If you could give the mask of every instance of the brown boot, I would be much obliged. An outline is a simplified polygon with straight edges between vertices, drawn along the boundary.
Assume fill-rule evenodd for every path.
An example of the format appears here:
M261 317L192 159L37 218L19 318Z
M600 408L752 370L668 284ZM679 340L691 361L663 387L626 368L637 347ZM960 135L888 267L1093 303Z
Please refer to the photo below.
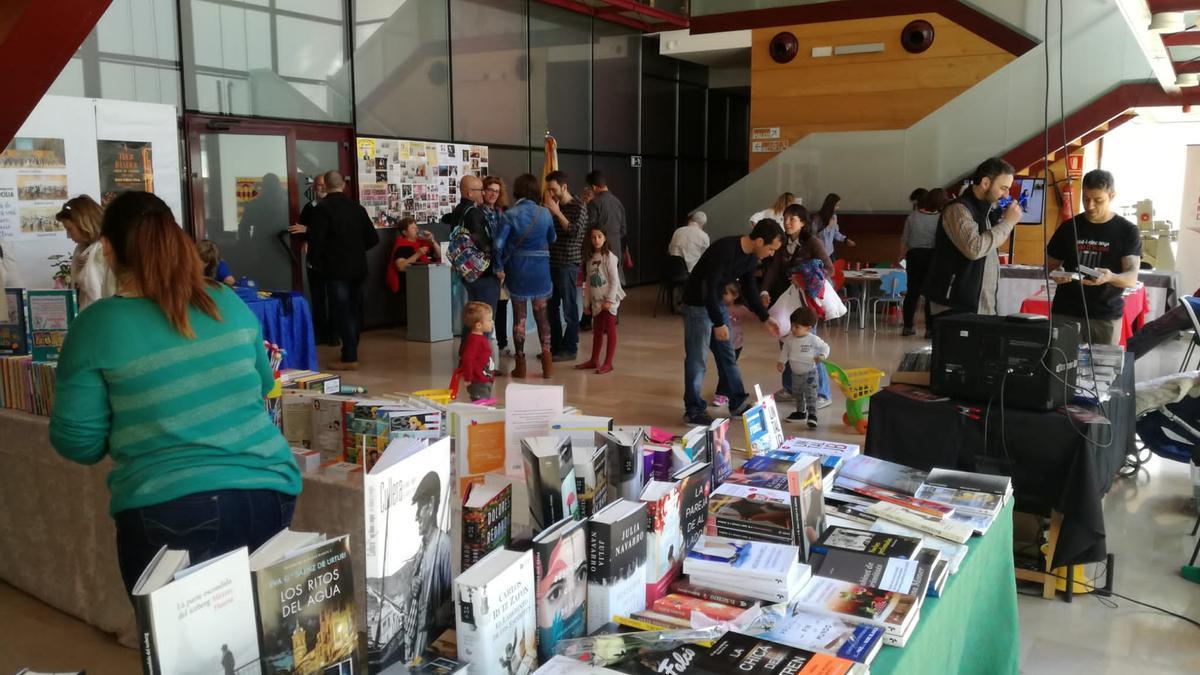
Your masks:
M511 377L521 379L526 378L526 358L524 353L517 353L515 356L515 366L511 373Z
M547 349L542 351L540 358L541 362L543 379L547 379L553 377L553 358L551 350Z

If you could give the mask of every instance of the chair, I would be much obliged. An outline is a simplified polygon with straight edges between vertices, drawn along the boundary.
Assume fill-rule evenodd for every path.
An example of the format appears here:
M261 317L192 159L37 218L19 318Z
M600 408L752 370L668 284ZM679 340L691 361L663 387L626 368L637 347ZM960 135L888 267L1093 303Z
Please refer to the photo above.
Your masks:
M851 311L860 304L860 299L849 295L844 289L845 285L845 273L847 262L843 259L834 260L834 272L831 281L831 283L847 308L847 312L843 317L847 328L849 325L849 319L851 315ZM858 309L862 312L862 307Z
M880 275L882 295L873 298L871 306L873 330L877 330L878 312L880 304L886 307L893 305L900 306L903 302L907 287L907 277L906 272L899 270L893 270Z
M655 305L652 314L653 318L657 316L657 309L660 304L666 304L670 313L675 314L676 301L675 299L676 289L684 285L688 277L688 271L685 259L680 256L668 255L666 263L666 268L660 281Z
M1188 315L1192 324L1193 334L1184 355L1179 372L1183 372L1188 369L1188 365L1198 345L1200 347L1200 322L1192 305L1197 300L1192 296L1186 296L1179 302Z

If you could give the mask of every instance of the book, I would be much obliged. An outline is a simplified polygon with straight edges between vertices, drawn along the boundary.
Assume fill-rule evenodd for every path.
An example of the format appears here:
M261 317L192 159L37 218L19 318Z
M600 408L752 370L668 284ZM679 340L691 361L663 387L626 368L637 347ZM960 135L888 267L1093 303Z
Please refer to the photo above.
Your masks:
M732 448L729 433L731 422L726 418L716 418L709 427L708 445L712 466L712 490L720 485L734 470L732 455Z
M925 500L888 489L859 482L851 479L843 478L840 482L840 487L865 497L873 501L886 502L937 520L945 520L954 514L953 508L941 503Z
M577 414L564 414L550 419L550 435L570 439L573 452L581 456L590 456L601 444L597 442L597 434L611 431L613 427L613 421L611 417L607 417Z
M258 614L259 640L264 672L277 673L352 672L359 659L359 650L354 571L350 555L349 534L330 540L313 533L297 533L285 529L264 544L251 555L248 562L253 583Z
M947 505L954 509L955 514L963 514L987 516L993 516L997 514L1004 504L1004 496L994 493L930 485L926 482L915 492L917 498Z
M25 355L30 353L30 340L27 319L26 298L24 289L14 288L5 288L7 303L7 316L0 316L0 355L5 356Z
M468 485L468 493L462 509L462 541L461 570L467 569L493 550L506 546L510 543L512 531L512 486L504 483L483 483Z
M498 548L486 556L454 580L455 624L459 660L470 665L470 672L524 674L532 672L537 666L536 650L535 581L532 551L519 552Z
M576 488L572 450L570 439L550 436L540 436L520 439L524 464L524 473L528 488L531 524L535 532L551 525L566 517L578 519L580 514Z
M790 498L787 492L728 483L724 483L710 495L706 533L712 535L754 539L787 544L793 543L790 503Z
M52 362L58 360L64 340L77 313L77 305L76 294L74 290L55 289L57 290L26 290L26 305L28 309L28 324L30 339L30 351L35 362Z
M849 458L861 454L861 446L857 444L801 437L793 437L785 440L778 450L792 453L811 454L826 456L836 456L844 458Z
M809 566L799 561L798 549L792 546L706 535L687 556L683 564L683 571L690 576L694 575L723 578L731 587L754 586L779 587L795 590L811 572Z
M355 399L343 396L316 396L312 398L313 409L311 415L312 430L310 436L310 447L321 453L323 463L334 461L341 461L344 453L344 438L343 429L347 417L352 414Z
M579 501L581 517L587 519L607 504L610 490L608 472L608 453L606 447L595 447L593 443L581 450L573 445L572 450L574 463L576 490ZM588 438L595 438L590 433Z
M748 634L767 638L783 644L820 653L832 654L845 659L869 665L878 654L883 645L883 629L875 626L852 623L836 617L817 614L780 603L763 608L763 618L743 630Z
M646 503L619 499L594 514L588 523L587 633L590 634L612 619L613 615L626 615L646 608L647 526Z
M163 548L157 553L134 586L132 593L138 627L140 657L144 675L164 675L195 672L199 669L209 672L258 672L261 668L254 598L249 571L247 549L243 547L209 560L190 566L188 551Z
M737 587L739 594L769 603L788 602L794 593L795 589L776 585L769 582L764 583L738 582ZM688 582L703 587L718 589L727 588L729 584L729 579L720 575L711 575L699 573L687 574Z
M598 447L605 446L608 457L609 479L611 489L610 499L620 498L633 501L638 500L643 484L642 446L644 442L644 434L640 429L628 430L619 428L608 432L596 432L595 443Z
M882 534L863 529L858 529L839 527L831 527L826 530L813 547L812 551L823 554L832 549L840 549L868 553L885 557L912 558L921 547L922 540L918 537Z
M799 548L801 559L805 561L810 560L812 546L826 529L824 499L820 469L821 459L816 456L802 456L787 469L788 490L792 529L792 538Z
M391 442L374 467L363 474L367 600L367 653L370 672L378 672L394 664L411 664L440 632L439 617L443 605L451 601L451 572L452 540L450 534L450 440L448 436L431 444L427 439L402 438Z
M959 523L950 519L942 520L926 517L899 506L884 502L880 502L868 507L867 512L881 519L890 520L914 529L946 539L959 544L965 544L975 532L973 525Z
M927 473L914 468L863 455L857 455L846 460L840 472L837 483L839 485L847 479L895 491L909 496L914 495L926 478Z
M467 495L467 484L483 481L485 475L491 473L504 474L505 440L504 411L463 403L449 405L447 409L448 420L455 456L455 486L460 497Z
M697 461L672 475L672 479L680 483L680 498L682 538L682 547L681 554L684 555L693 548L704 532L707 519L707 509L711 480L711 464L706 461Z
M747 449L752 455L764 454L779 447L784 440L780 423L773 399L769 399L770 404L760 403L752 406L743 413L742 418L746 439Z
M745 595L729 592L719 589L702 586L689 580L679 580L672 583L669 588L671 593L687 595L704 600L720 603L742 609L747 609L761 604L759 600Z
M681 519L681 484L677 481L668 482L652 480L643 489L641 501L646 502L647 525L646 604L650 605L655 600L665 594L666 588L678 575L680 563L683 559L684 540Z
M674 462L673 447L670 441L662 442L653 441L648 439L642 445L643 459L643 472L646 480L668 481L673 470Z
M787 645L759 636L752 636L729 630L708 650L699 654L694 664L685 672L698 675L725 675L729 673L744 673L752 675L865 675L867 669L859 663L828 654L815 652Z
M916 618L918 601L913 595L880 589L818 575L813 576L794 598L790 606L820 614L833 615L853 623L863 623L882 627L887 635L900 636L905 633Z
M539 662L548 661L553 655L555 646L559 640L581 637L586 633L586 604L588 563L586 522L567 516L539 533L533 540L533 556L536 585L537 645Z
M311 392L293 389L284 389L281 398L281 431L291 447L308 449L312 447L313 413L313 399L315 395Z
M931 536L918 530L911 528L883 519L879 519L869 526L870 531L875 533L907 537L918 541L921 548L937 550L948 564L950 574L955 574L969 551L969 547L964 544L955 543L936 536Z
M736 607L683 594L668 593L655 601L650 609L655 612L690 621L693 612L698 612L712 619L719 621L730 621L739 616L744 610Z
M788 490L787 474L765 471L747 470L744 465L727 477L723 483L742 485L784 491Z
M884 590L904 593L914 596L920 602L926 595L932 572L931 565L922 558L920 554L910 559L892 558L860 552L831 548L827 553L814 555L813 568L815 574Z
M989 493L996 495L1008 495L1012 492L1011 478L1007 476L960 471L935 467L930 471L925 480L925 484L930 486Z

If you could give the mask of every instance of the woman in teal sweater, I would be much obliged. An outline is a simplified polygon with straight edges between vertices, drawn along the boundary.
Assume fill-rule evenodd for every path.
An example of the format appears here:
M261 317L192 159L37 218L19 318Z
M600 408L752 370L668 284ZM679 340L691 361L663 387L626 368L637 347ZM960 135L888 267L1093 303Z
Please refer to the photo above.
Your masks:
M87 465L112 457L110 512L116 522L118 560L128 592L161 546L188 550L193 564L246 545L252 550L289 525L302 482L288 445L265 411L262 398L274 384L258 321L235 293L203 277L203 266L192 241L182 231L165 202L146 192L127 192L116 198L106 209L101 231L106 254L118 276L118 294L91 305L73 321L57 369L56 402L50 425L50 441L63 457Z

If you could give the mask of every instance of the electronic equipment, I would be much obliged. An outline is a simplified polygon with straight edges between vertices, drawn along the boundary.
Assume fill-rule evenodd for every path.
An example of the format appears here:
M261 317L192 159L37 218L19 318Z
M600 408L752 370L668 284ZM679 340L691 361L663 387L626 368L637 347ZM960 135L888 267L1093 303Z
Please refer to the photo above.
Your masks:
M1015 177L1008 194L1001 197L998 203L998 208L1002 211L1014 200L1018 202L1022 210L1022 215L1018 224L1041 224L1045 192L1045 178Z
M1082 275L1094 279L1100 278L1101 274L1099 271L1093 268L1081 264L1077 266L1077 271Z
M1049 410L1063 405L1072 399L1076 382L1079 335L1078 325L1073 321L1061 319L1035 321L1019 318L962 314L937 319L934 323L930 385L935 393L953 398L984 402L994 401L1009 407L1036 410Z

